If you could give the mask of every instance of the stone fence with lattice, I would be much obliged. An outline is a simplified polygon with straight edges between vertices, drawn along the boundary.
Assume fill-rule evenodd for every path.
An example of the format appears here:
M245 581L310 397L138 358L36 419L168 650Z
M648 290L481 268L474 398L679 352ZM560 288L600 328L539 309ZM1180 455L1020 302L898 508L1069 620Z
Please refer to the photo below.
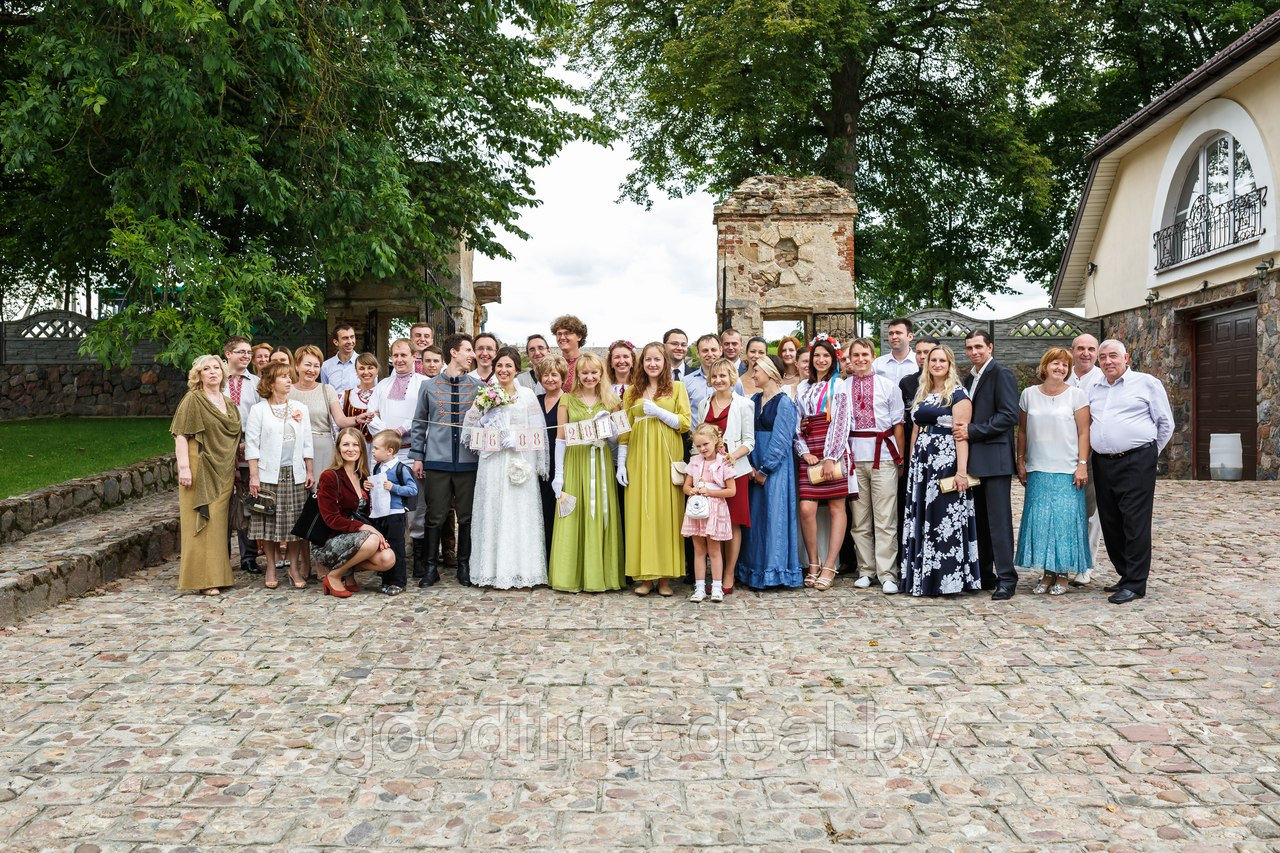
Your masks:
M994 340L995 356L1001 363L1011 367L1022 365L1037 366L1045 351L1052 347L1071 348L1072 339L1085 332L1101 338L1101 323L1071 313L1049 308L1027 311L1003 320L980 320L955 311L940 309L927 309L909 315L914 325L914 337L935 336L956 353L961 367L968 364L963 355L965 338L972 329L987 329ZM888 321L881 323L881 351L888 351Z

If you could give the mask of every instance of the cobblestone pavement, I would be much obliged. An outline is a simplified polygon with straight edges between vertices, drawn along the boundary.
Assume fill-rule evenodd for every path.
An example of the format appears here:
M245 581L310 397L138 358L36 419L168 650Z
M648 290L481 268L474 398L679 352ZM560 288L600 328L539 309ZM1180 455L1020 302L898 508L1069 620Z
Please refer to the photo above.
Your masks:
M376 849L422 846L606 848L891 846L984 849L1271 849L1280 837L1280 665L1276 581L1280 560L1278 485L1160 484L1156 563L1148 599L1122 608L1108 605L1099 587L1113 575L1105 563L1093 588L1057 598L1020 593L1008 604L979 596L922 601L854 589L845 577L832 592L737 593L721 606L650 597L462 590L451 584L389 600L370 591L345 600L244 584L219 600L176 594L172 564L34 617L0 636L6 664L0 672L0 842L14 850L91 845L103 849L357 846Z

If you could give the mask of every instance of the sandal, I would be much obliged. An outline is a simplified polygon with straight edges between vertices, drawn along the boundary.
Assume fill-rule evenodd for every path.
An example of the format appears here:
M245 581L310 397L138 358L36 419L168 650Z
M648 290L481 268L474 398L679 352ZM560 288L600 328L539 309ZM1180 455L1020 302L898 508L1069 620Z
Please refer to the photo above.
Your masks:
M818 591L825 591L831 588L836 578L837 572L837 568L823 566L820 575L814 583L814 589ZM830 578L826 577L828 572L830 572Z
M307 589L307 581L296 576L291 565L286 571L286 573L289 577L295 589Z
M275 570L271 568L270 572L271 576L264 579L263 584L265 588L272 590L278 589L279 582L275 575Z
M1068 588L1067 583L1063 580L1059 580L1049 589L1049 594L1055 596L1062 595L1068 592Z
M810 571L806 572L804 579L804 586L808 588L813 588L820 575L820 571L812 571L815 570L820 570L821 568L820 564L814 564L810 563L808 567Z
M1049 583L1042 578L1032 590L1032 594L1043 594L1049 590Z

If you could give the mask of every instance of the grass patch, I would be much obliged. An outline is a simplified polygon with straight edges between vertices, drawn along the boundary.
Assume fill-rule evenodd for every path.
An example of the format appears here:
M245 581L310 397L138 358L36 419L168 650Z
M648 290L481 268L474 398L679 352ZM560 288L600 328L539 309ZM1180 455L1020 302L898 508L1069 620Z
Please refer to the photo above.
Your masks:
M173 451L173 438L167 431L171 418L93 418L63 417L0 422L0 458L5 462L0 467L0 498L9 497L68 480L91 475Z

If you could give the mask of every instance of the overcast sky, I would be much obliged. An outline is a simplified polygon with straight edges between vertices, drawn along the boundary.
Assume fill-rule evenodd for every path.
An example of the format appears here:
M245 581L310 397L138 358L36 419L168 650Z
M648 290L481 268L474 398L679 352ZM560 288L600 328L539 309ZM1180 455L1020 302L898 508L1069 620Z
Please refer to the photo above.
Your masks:
M508 236L503 242L514 256L513 261L475 257L474 279L502 281L502 304L490 304L487 328L504 340L521 344L532 331L548 334L548 321L562 313L576 313L588 326L588 346L602 346L624 337L639 345L659 338L668 327L682 326L693 338L715 327L716 235L712 219L714 199L705 193L674 200L658 197L649 211L628 201L618 202L619 187L630 167L625 147L606 149L582 142L569 145L554 162L534 174L541 206L525 213L520 224L531 236L526 242ZM1010 316L1024 310L1047 305L1047 293L1022 282L1019 295L992 298L992 308L967 312L981 319ZM783 332L770 323L766 332L771 338Z

